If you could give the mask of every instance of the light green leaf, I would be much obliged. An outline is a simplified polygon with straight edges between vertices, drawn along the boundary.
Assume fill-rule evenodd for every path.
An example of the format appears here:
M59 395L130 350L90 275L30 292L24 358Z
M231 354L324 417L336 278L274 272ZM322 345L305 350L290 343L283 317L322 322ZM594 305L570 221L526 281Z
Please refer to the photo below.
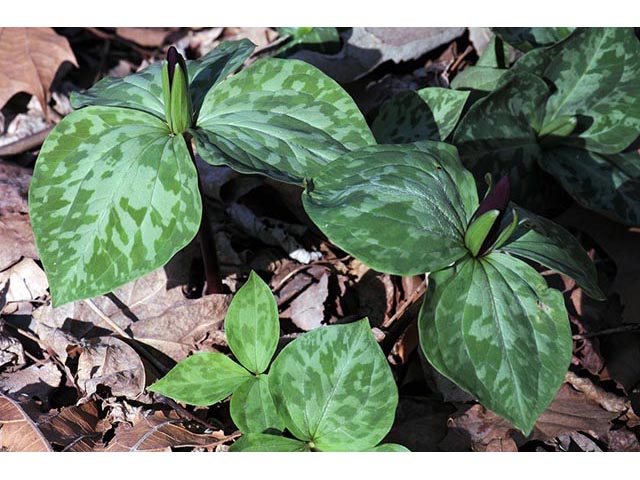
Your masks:
M617 28L594 28L578 29L562 42L550 47L533 51L522 57L514 66L514 71L528 71L544 78L555 86L555 90L547 102L544 120L545 125L562 116L578 116L578 127L575 133L564 140L564 144L606 154L617 153L629 146L640 135L640 42L636 37L632 28Z
M555 177L569 194L580 204L587 208L598 212L617 221L633 226L640 226L640 155L636 151L625 153L606 155L568 147L562 147L547 151L539 163L541 167Z
M78 109L89 105L112 106L129 108L144 111L164 120L165 116L161 72L163 62L156 62L140 72L121 78L108 77L103 79L86 92L72 94L71 101L73 108ZM190 91L194 112L198 111L207 92L215 85L226 78L229 74L238 69L251 53L255 47L248 39L232 42L224 41L215 49L197 61L188 61L187 66L189 74Z
M500 214L500 210L489 210L474 220L469 226L465 234L465 244L473 257L477 256L482 246L497 218Z
M444 141L453 130L461 114L469 93L443 88L431 87L420 90L401 92L393 97L382 106L372 126L372 130L379 143L409 143L422 140Z
M505 44L499 36L492 35L487 46L475 65L477 67L487 67L497 69L507 69L509 66L509 50L508 45Z
M450 85L452 89L461 90L477 90L483 92L489 92L495 89L499 84L507 69L478 66L469 66L455 76Z
M568 36L574 29L571 27L495 27L491 29L507 42L522 51L527 52L533 49L552 45L559 42Z
M602 300L606 299L598 286L596 270L594 264L575 238L561 226L520 207L515 208L520 221L514 234L500 250L514 255L532 260L558 272L573 278L584 291L593 298Z
M365 451L370 452L410 452L410 450L403 446L398 444L390 443L384 443Z
M511 182L511 189L514 200L527 204L533 203L542 196L539 186L541 173L537 164L542 152L537 140L537 133L541 127L544 105L549 94L548 87L542 79L530 74L522 74L513 77L505 85L474 104L460 122L454 134L454 143L458 148L463 164L474 172L480 178L488 172L497 177L508 175Z
M39 154L29 192L30 213L37 246L50 283L53 303L57 306L65 303L106 293L162 266L197 235L201 218L201 201L197 186L197 174L182 136L170 136L166 123L144 112L110 107L89 107L66 116L47 138Z
M247 282L238 291L231 302L225 320L225 332L230 349L244 367L256 374L263 373L267 368L276 349L280 331L278 309L273 295L268 286L256 273L252 271Z
M444 143L422 142L414 144L373 146L350 153L334 161L313 179L314 189L303 195L304 208L310 217L332 242L378 271L402 275L414 275L443 268L466 254L464 235L469 221L479 204L474 179L461 165L454 148Z
M307 444L298 440L276 435L256 433L245 434L232 445L229 449L230 452L309 452L311 450Z
M528 435L538 417L550 403L563 381L572 353L572 341L568 318L561 293L547 286L544 279L531 267L519 260L500 253L494 252L480 259L468 259L454 267L430 274L429 290L419 316L419 330L421 346L430 363L441 373L472 394L485 406L510 421Z
M188 357L180 362L162 378L147 388L147 390L161 394L165 396L184 403L200 406L209 406L225 399L244 383L253 377L249 372L227 356L221 353L201 352Z
M267 375L259 375L248 380L236 389L233 393L230 403L230 414L235 424L244 434L249 433L263 433L267 430L272 430L283 431L285 427L284 422L278 413L269 390L268 379Z
M340 36L336 27L278 27L277 29L282 37L289 37L286 43L277 50L275 55L282 57L288 56L300 50L309 50L327 54L336 53L340 46Z
M269 374L269 386L277 408L289 431L300 440L311 442L319 449L325 451L358 451L372 447L382 440L392 426L398 401L397 389L388 363L370 330L367 318L350 324L321 327L303 335L286 346L274 361Z
M348 151L375 143L372 135L362 115L351 98L337 83L309 64L296 60L262 59L210 90L204 101L194 134L199 153L208 162L215 165L225 164L242 173L260 173L281 181L302 185L304 179L315 176L327 163Z

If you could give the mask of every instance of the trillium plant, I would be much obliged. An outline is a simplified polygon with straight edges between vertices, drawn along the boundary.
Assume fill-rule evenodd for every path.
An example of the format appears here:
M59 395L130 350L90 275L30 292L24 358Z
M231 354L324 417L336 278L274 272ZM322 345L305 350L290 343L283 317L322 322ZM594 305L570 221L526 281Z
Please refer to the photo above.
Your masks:
M304 61L264 58L237 72L255 48L249 41L225 42L198 61L185 61L171 48L166 61L123 79L106 79L72 100L76 111L65 118L48 137L38 158L30 191L30 207L35 236L56 305L105 293L162 265L194 238L201 228L202 206L190 142L206 162L301 186L304 210L335 245L379 271L397 275L427 274L429 285L419 317L420 345L426 357L437 370L527 434L560 388L571 359L572 337L562 293L549 287L535 267L541 265L573 278L589 296L602 300L593 263L574 237L562 227L534 213L528 192L539 188L540 169L553 175L581 204L637 225L637 155L626 151L638 133L637 38L627 29L501 29L471 74L459 81L459 89L430 88L401 94L382 107L370 130L352 99L338 84ZM186 359L149 389L186 403L207 406L231 396L231 416L244 435L233 447L237 450L400 450L400 446L379 446L392 424L398 396L391 372L364 319L351 324L321 327L291 342L275 357L279 334L277 309L267 286L254 273L233 300L224 326L234 359L220 353L198 353ZM511 66L504 40L529 51Z
M406 451L404 447L394 444L379 444L393 424L398 397L397 389L390 367L372 333L367 318L348 324L323 327L305 334L289 343L272 361L280 335L277 305L269 288L254 272L236 294L229 308L225 321L225 331L229 346L237 362L221 353L197 353L180 362L162 379L150 386L150 390L192 405L211 405L231 396L230 411L233 420L244 436L231 447L233 451Z

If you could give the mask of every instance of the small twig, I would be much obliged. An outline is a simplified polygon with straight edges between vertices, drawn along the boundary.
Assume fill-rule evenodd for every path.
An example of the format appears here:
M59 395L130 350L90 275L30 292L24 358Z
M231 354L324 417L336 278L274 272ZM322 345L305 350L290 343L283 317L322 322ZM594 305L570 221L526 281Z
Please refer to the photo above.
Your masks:
M465 57L471 53L473 51L474 51L473 47L469 46L468 46L460 56L459 55L448 70L449 72L453 72L457 70L457 68Z
M5 157L17 155L28 151L34 148L41 146L47 136L54 127L55 126L50 126L41 131L22 138L6 145L0 147L0 157Z
M274 293L284 286L285 283L298 273L305 270L317 265L331 265L337 261L343 262L351 257L351 254L341 258L337 258L324 260L317 260L311 263L299 266L294 269L283 277L283 279L273 289Z
M224 425L216 419L212 419L214 423L210 423L206 421L201 419L183 407L175 401L165 396L157 393L153 396L159 400L159 401L168 405L172 408L177 411L178 414L205 427L209 429L218 430L224 430Z
M404 315L407 309L421 298L425 291L427 286L426 280L423 280L420 285L416 288L412 294L396 311L393 315L383 322L382 328L387 329L399 318Z
M631 324L629 325L625 325L602 330L594 332L585 332L587 333L573 335L573 340L579 340L586 339L599 336L603 336L615 334L632 332L636 331L640 332L640 324Z

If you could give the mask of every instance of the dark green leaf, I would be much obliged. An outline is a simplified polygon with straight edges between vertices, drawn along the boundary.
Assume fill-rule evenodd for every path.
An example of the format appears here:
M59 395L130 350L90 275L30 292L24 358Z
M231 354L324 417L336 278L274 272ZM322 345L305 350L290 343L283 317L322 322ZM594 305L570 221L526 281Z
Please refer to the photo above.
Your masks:
M313 179L314 190L302 195L304 207L311 218L331 241L378 271L402 275L414 275L443 268L466 254L464 235L469 221L479 204L473 177L460 164L454 148L444 143L422 142L414 144L373 146L350 153L334 161Z
M397 388L387 361L370 330L367 318L354 323L318 328L298 338L285 347L275 360L269 373L270 389L277 407L289 431L300 440L312 442L319 449L325 451L360 451L374 446L387 434L392 425L398 400Z
M640 225L640 155L636 152L606 155L568 147L562 147L547 151L539 163L541 167L555 177L577 202L587 208L598 212L617 221L634 226Z
M269 390L267 375L259 375L248 380L236 389L233 393L230 404L230 413L233 420L236 425L244 434L249 433L262 433L268 430L282 431L285 427L284 422L278 413Z
M605 298L598 286L597 275L594 264L575 238L567 231L556 223L534 214L520 207L515 208L520 221L514 234L500 250L525 258L532 260L558 272L573 278L586 293L597 300Z
M589 28L577 30L562 42L551 47L533 51L522 57L514 66L514 71L528 71L546 79L556 87L547 103L543 125L547 125L560 116L578 116L579 127L573 135L564 140L563 144L583 148L604 154L617 153L628 147L640 134L640 45L632 28Z
M305 442L276 435L256 433L251 433L244 435L233 444L229 449L230 452L309 452L310 448Z
M477 256L497 218L500 214L500 210L490 210L481 215L470 224L465 234L465 244L473 257Z
M536 164L542 153L537 140L537 133L541 127L545 101L549 93L548 87L542 79L528 73L512 77L508 83L474 104L460 122L455 132L454 143L458 148L463 163L480 177L489 172L496 176L508 175L511 182L511 189L514 200L532 202L539 197L540 170Z
M456 266L430 275L428 293L419 317L419 329L421 345L430 363L441 373L477 397L482 404L513 423L526 434L530 432L538 416L546 409L562 383L570 361L572 352L572 341L568 318L561 293L548 287L543 278L531 267L519 260L503 254L494 252L480 259L468 259Z
M209 406L225 399L244 383L253 377L249 372L227 356L220 353L201 352L188 357L180 362L162 378L147 388L147 390L161 394L165 396L184 403L201 406Z
M225 321L225 332L230 349L242 365L250 371L256 374L263 373L267 368L276 349L280 333L278 310L275 300L268 286L255 272L251 272L248 281L238 290L229 307Z
M444 141L453 130L461 114L469 93L443 88L431 87L416 91L408 91L399 93L382 106L372 126L372 130L379 143L409 143L422 140Z
M495 27L491 29L507 42L522 51L527 52L533 49L552 45L566 38L574 29L569 27Z
M30 211L36 242L51 286L53 303L57 305L106 293L162 266L178 251L190 242L198 232L201 216L201 201L197 186L197 174L182 136L170 136L167 125L162 121L144 112L112 107L87 107L66 117L47 138L40 152L30 189Z
M305 178L313 177L329 162L347 151L373 144L374 139L362 115L351 98L337 83L309 64L295 60L265 59L258 61L235 76L211 89L204 101L194 134L199 152L206 161L214 165L225 164L242 173L260 173L278 180L302 185Z

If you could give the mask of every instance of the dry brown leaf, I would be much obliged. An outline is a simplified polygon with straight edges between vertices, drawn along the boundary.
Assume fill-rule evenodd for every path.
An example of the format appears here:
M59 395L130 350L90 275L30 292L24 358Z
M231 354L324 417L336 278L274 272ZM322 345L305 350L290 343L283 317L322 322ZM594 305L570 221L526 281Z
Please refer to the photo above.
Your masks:
M25 92L36 96L46 113L49 94L49 90L59 66L66 61L78 66L74 55L66 38L59 35L51 28L44 27L38 28L16 28L0 28L0 109L16 93Z
M476 451L517 451L517 445L516 441L517 437L523 437L511 423L486 409L481 404L476 404L461 415L448 421L450 428L456 428L466 431L470 437L472 444L472 449Z
M292 301L290 308L290 316L292 321L296 326L304 331L309 331L314 329L320 327L324 319L324 303L328 296L328 276L325 272L318 282L311 285Z
M2 334L0 329L0 368L8 364L12 364L18 366L23 365L25 362L24 350L20 341L13 337ZM2 309L2 305L0 303L0 310Z
M0 311L0 313L7 314L11 314L20 313L27 314L31 313L32 309L30 302L38 298L47 296L48 282L44 270L38 266L34 260L30 258L24 258L19 262L3 272L0 272L0 285L9 284L5 299L6 305Z
M39 429L36 424L27 413L21 404L9 397L0 393L0 451L23 452L46 452L53 451L52 447Z
M77 378L77 384L85 392L79 402L87 401L90 396L95 393L99 385L109 387L113 396L122 396L132 399L139 397L144 391L146 378L144 366L140 357L133 348L120 339L113 337L99 337L87 341L78 361Z
M564 383L552 402L537 421L532 434L533 439L546 440L576 431L583 431L599 437L606 434L611 426L611 421L620 415L606 411L597 403L587 397L584 393L576 391L569 385Z
M161 412L153 412L131 427L126 424L121 424L117 430L116 434L104 451L113 452L158 451L169 451L173 448L199 446L203 447L216 445L225 437L224 432L219 431L208 434L195 434L182 426L183 420L174 412L167 413Z
M144 47L159 47L163 45L166 38L169 34L177 30L175 27L118 27L116 30L116 34L120 37L133 42Z
M44 401L48 401L50 395L60 384L62 379L62 375L56 365L52 362L48 362L43 364L34 364L22 369L8 374L4 374L0 376L0 390L8 394L21 395L31 398L37 398Z
M91 402L81 405L62 408L58 413L48 418L39 420L39 425L42 432L52 444L58 445L64 448L64 451L80 452L85 451L93 451L101 434L98 430L99 417L98 414L98 409L95 402Z
M30 221L28 215L16 214L12 214L4 216L0 216L0 246L0 272L14 264L23 257L33 258L35 259L39 258L36 248Z

